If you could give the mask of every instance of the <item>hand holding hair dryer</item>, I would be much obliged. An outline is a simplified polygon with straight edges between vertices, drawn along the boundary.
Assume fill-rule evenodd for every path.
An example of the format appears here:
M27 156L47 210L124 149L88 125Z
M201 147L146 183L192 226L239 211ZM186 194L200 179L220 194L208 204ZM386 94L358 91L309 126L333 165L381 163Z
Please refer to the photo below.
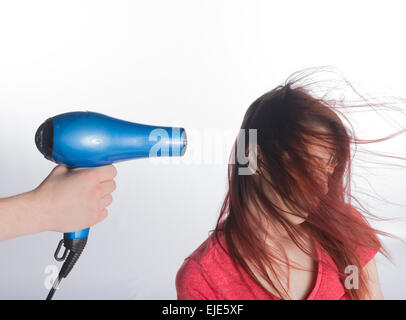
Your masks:
M104 166L121 161L139 158L170 156L181 156L185 153L187 144L186 132L183 128L146 125L113 118L99 113L78 111L61 114L48 119L39 127L35 135L35 142L38 149L46 159L65 165L71 168ZM72 269L86 245L89 228L82 230L66 233L60 242L54 255L57 261L65 261L53 286L47 298L51 299L60 281L67 276ZM63 244L65 248L62 257L57 256Z

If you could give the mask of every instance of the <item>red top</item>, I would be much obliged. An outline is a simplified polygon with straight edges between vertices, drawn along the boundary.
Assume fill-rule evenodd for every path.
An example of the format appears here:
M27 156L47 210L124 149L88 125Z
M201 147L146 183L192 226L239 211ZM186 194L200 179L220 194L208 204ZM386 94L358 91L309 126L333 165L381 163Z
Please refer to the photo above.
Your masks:
M263 289L238 265L241 276L229 256L224 251L216 241L214 233L212 233L197 249L186 258L177 273L176 278L177 299L182 300L282 300L278 297L270 294ZM345 300L349 299L348 294L345 293L345 289L339 278L338 273L318 262L318 273L314 286L306 300ZM363 266L375 256L376 250L364 249L360 256L361 262ZM323 261L327 260L335 265L326 252L320 248L316 248L319 257ZM223 237L219 237L220 241L224 248L227 248Z

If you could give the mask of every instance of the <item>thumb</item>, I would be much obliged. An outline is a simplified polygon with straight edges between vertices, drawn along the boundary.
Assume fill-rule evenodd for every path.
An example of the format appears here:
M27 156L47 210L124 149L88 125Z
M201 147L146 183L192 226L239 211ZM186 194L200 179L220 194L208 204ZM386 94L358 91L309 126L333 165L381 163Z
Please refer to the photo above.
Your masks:
M68 167L64 165L58 164L57 167L56 165L52 171L52 173L56 174L60 175L58 174L63 174L67 173L69 169Z

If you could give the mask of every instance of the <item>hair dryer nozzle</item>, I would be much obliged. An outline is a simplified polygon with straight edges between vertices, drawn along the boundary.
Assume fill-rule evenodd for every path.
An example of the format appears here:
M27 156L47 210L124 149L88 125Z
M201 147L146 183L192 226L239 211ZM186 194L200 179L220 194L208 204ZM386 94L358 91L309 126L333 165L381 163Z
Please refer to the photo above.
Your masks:
M187 137L186 132L184 128L181 128L181 138L183 143L182 150L180 155L183 156L185 154L187 146Z
M37 130L35 136L35 142L38 149L44 156L46 159L50 160L52 155L53 147L53 123L52 118L48 118Z

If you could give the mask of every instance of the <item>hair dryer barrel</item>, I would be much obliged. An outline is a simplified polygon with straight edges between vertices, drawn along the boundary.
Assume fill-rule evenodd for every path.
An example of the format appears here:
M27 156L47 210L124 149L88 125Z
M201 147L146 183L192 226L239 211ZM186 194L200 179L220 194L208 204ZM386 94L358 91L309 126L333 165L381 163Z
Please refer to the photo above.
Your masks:
M115 162L138 158L169 156L180 156L185 153L187 142L186 133L183 128L154 126L130 122L110 117L99 113L86 111L87 112L72 112L61 114L46 120L38 129L35 136L35 141L38 149L46 158L59 164L63 164L72 168L79 167L93 167L111 164Z

